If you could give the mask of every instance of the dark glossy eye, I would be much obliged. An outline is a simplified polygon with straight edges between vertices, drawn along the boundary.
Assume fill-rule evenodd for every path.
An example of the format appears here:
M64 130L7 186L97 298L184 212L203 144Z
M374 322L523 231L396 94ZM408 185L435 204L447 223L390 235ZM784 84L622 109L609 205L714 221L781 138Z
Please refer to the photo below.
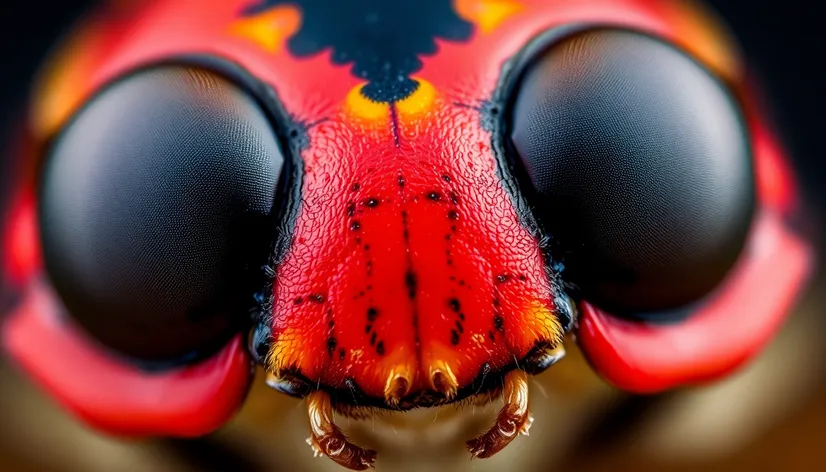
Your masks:
M523 183L534 204L538 221L556 242L556 257L564 257L568 278L582 289L583 296L604 308L626 314L675 308L695 301L712 291L734 264L744 244L753 215L755 195L752 165L744 118L727 88L700 64L670 44L645 35L619 30L592 30L571 36L542 51L523 73L510 109L510 136L515 158L525 175Z
M48 275L72 317L98 341L128 356L151 361L178 359L220 347L246 318L255 290L256 269L266 260L274 225L270 217L284 160L273 127L261 107L243 90L216 74L192 68L172 66L138 72L108 87L83 108L58 139L45 165L40 190L41 237Z

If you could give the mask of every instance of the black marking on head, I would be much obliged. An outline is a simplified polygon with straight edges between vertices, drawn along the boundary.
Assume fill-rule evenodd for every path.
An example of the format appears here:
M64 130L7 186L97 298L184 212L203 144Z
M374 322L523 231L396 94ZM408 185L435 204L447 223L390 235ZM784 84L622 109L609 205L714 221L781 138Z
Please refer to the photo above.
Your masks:
M493 331L491 330L489 330L488 333L489 339L492 341L490 342L495 342L495 335Z
M449 210L447 214L448 219L455 221L458 221L459 219L459 215L458 211L454 210Z
M326 344L328 355L332 356L332 355L335 350L337 345L337 341L336 338L331 336L327 340L327 344Z
M373 332L371 336L370 341L371 346L374 346L376 343L377 337L377 333L375 332Z
M325 298L323 294L319 293L315 293L311 295L310 295L309 299L314 303L320 304L324 302Z
M288 50L297 57L310 57L330 47L332 63L338 65L352 64L351 75L368 81L361 93L371 101L389 103L406 98L417 89L418 83L409 77L423 67L419 56L435 54L437 50L436 40L465 41L471 37L474 26L457 15L450 0L356 0L332 2L321 0L258 0L241 13L246 16L258 14L283 5L293 5L301 9L301 27L287 42Z
M459 318L461 321L465 321L466 318L464 313L460 312L461 313L458 313Z
M408 270L405 275L405 284L408 290L408 296L411 300L415 299L417 293L418 287L418 282L416 274L412 270Z
M361 186L359 183L353 183L350 189L352 192L356 192L360 190Z
M352 202L348 202L347 209L347 217L351 217L355 216L356 211L356 207L355 203L351 201Z
M301 305L303 302L304 301L302 297L298 297L294 300L294 304L297 305Z
M400 174L397 178L397 183L399 187L404 187L406 182L405 181L404 177Z
M367 311L367 315L368 321L372 322L376 320L378 316L379 313L377 309L373 307L369 307Z
M372 329L372 325L371 324L367 324L365 328L365 334L369 334L370 333Z
M457 205L459 204L459 198L457 194L454 192L452 191L448 193L448 196L452 204Z
M458 334L462 334L464 333L464 329L462 324L460 320L459 322L458 319L455 323L456 327L456 330L460 333Z
M378 355L383 356L385 353L385 349L383 341L379 341L376 346L376 351Z
M437 191L432 191L427 194L427 198L430 200L435 201L441 201L442 197L441 193Z
M355 220L351 222L350 226L350 230L352 231L356 231L360 230L361 226L360 222L357 220Z
M450 183L451 181L451 177L449 175L445 174L443 175L442 176L442 180L446 182L446 183Z
M379 201L376 197L371 197L364 201L364 205L370 208L374 208L378 206L380 202Z
M459 343L460 339L460 334L456 331L458 330L453 329L452 331L451 329L451 344L456 347Z
M504 333L504 321L501 315L498 314L494 316L494 328L498 331L502 333Z
M344 349L343 348L339 348L339 359L344 361L346 353Z
M506 282L510 280L511 276L508 274L500 274L496 276L496 282L497 284L501 284Z
M461 309L461 305L459 300L455 298L453 298L448 301L448 305L450 306L451 310L458 313Z

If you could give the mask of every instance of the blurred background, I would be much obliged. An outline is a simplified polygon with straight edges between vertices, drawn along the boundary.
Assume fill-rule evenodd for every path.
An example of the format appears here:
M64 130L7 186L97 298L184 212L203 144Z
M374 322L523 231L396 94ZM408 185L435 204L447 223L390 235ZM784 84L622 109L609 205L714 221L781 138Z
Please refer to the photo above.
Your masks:
M529 441L519 441L493 460L469 462L457 442L488 422L499 405L481 408L469 417L446 409L348 426L355 438L382 451L382 470L420 470L424 448L434 470L690 471L826 471L826 279L821 270L780 336L756 362L726 381L710 386L645 398L625 395L604 384L592 373L577 352L535 381L534 407L537 420ZM244 409L227 427L210 437L194 440L124 442L94 434L73 421L0 358L0 471L168 471L173 472L210 471L339 470L330 461L314 459L305 443L306 413L302 403L271 392L259 378ZM760 84L815 213L826 207L826 94L822 93L826 83L826 33L822 3L809 0L760 1L756 0L720 0L708 2L733 30ZM4 0L0 6L0 65L0 139L13 127L28 97L31 77L53 44L93 2L77 0ZM0 158L0 176L6 160ZM824 221L822 213L811 221ZM395 428L403 420L406 428Z

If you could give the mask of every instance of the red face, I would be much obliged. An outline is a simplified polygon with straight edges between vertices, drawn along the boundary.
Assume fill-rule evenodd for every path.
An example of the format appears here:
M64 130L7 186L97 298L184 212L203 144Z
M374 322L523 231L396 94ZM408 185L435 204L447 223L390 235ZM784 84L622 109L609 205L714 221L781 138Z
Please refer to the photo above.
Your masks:
M715 28L699 12L668 2L482 0L328 3L293 0L232 0L205 6L194 0L161 0L139 9L127 6L86 28L69 55L57 62L36 105L30 132L39 172L25 177L5 235L6 276L23 294L4 328L6 348L68 406L98 426L124 433L200 434L219 426L242 401L251 376L243 340L249 332L251 356L267 369L271 386L309 400L315 447L351 468L366 466L372 460L324 419L330 405L355 404L404 409L441 404L503 387L507 405L494 428L470 447L485 458L508 443L507 427L526 431L530 423L523 372L537 373L561 358L563 335L572 330L594 366L611 382L633 391L655 391L719 377L748 360L775 333L808 270L809 252L783 221L795 210L793 184L770 134L751 105L740 65ZM163 390L171 399L161 407L148 400ZM162 374L144 373L149 363ZM246 315L257 291L252 318Z

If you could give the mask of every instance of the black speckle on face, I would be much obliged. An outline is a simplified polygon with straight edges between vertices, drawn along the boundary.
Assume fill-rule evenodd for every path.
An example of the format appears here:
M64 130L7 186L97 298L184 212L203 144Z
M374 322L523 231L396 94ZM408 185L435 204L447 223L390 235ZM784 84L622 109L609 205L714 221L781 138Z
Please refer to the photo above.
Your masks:
M376 346L376 351L378 355L383 356L385 353L385 349L383 341L379 341Z
M441 201L442 197L441 193L440 193L436 191L432 191L428 193L426 197L430 200L433 201Z
M298 297L294 300L294 304L296 305L300 305L303 304L303 300L304 301L302 297Z
M367 317L368 321L372 322L376 320L378 316L378 311L376 308L372 307L367 309Z
M408 290L408 296L411 300L416 297L418 284L417 278L415 273L411 271L407 271L405 277L405 284Z
M451 344L454 346L458 345L460 340L460 335L458 331L454 329L455 330L451 330Z
M379 201L376 197L372 197L365 200L364 205L370 208L374 208L378 206L379 205Z
M454 210L449 210L447 214L449 220L457 221L459 219L459 215L458 211Z
M436 40L463 41L470 39L474 26L456 15L450 0L353 0L332 2L323 0L258 0L244 11L242 15L254 15L282 5L293 5L299 7L302 17L300 30L288 39L287 48L296 57L310 57L330 48L332 63L339 65L352 64L351 74L368 82L362 90L364 96L376 102L390 103L406 98L416 90L418 83L409 77L423 67L419 56L437 53Z
M360 190L361 186L359 183L354 183L353 185L352 183L351 190L352 192L356 192Z
M449 300L448 304L452 311L457 312L457 313L461 310L461 305L459 300L455 298L453 298Z
M328 355L332 355L335 350L337 345L337 340L333 337L329 337L327 341L327 347Z
M317 293L310 295L310 301L311 301L318 304L324 303L325 299L324 295L320 293Z
M501 332L504 332L504 322L503 318L499 315L495 315L494 318L494 327L497 331Z
M347 217L351 217L355 216L356 210L356 206L354 202L348 202L347 209Z
M356 231L360 230L361 226L360 222L356 220L357 221L352 221L350 225L350 230L352 231Z

